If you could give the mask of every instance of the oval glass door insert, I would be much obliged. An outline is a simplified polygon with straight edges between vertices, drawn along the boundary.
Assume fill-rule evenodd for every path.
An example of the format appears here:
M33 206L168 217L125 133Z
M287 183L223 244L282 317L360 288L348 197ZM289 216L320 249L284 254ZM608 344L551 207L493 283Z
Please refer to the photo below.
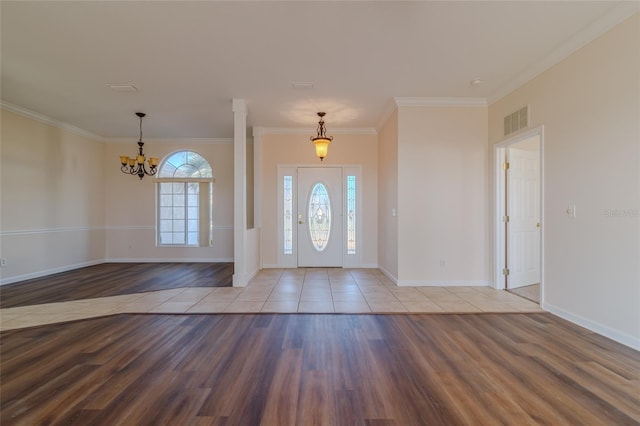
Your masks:
M331 209L329 197L327 189L325 185L321 183L316 183L313 188L309 199L308 212L308 220L310 237L314 248L319 252L323 252L326 248L329 240L331 227Z

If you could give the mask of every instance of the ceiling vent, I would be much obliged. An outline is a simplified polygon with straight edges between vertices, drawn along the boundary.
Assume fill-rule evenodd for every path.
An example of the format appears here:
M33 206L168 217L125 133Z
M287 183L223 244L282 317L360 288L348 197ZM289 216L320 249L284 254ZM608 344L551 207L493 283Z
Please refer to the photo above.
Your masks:
M504 136L525 128L529 126L528 106L526 106L504 117Z
M292 87L297 90L308 90L313 89L314 86L312 82L292 82Z
M116 92L137 92L138 89L133 85L131 84L107 84L108 87L112 90Z

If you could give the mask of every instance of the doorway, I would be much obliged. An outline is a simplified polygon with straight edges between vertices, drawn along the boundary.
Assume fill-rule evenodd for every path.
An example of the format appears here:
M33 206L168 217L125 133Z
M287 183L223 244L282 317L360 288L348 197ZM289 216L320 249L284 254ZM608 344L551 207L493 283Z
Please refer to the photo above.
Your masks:
M362 237L363 233L362 184L362 165L341 165L320 167L313 165L278 165L277 233L278 239L277 246L278 254L276 267L283 268L314 267L338 267L355 268L362 267Z
M298 267L342 267L342 217L342 168L298 168L297 221L297 233Z
M496 286L519 295L540 304L543 299L542 290L543 272L542 251L543 247L542 218L542 181L543 177L542 168L543 129L540 127L498 144L495 149L496 158Z

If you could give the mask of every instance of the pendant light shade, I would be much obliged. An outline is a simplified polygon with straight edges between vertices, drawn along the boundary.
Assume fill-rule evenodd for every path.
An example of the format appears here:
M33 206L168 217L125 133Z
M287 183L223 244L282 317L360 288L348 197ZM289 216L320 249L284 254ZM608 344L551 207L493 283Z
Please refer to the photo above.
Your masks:
M322 161L327 155L328 151L328 147L333 138L332 136L326 136L326 130L324 124L323 117L327 114L324 112L318 112L317 114L320 118L317 129L317 135L314 137L310 137L310 139L313 143L315 147L317 157Z

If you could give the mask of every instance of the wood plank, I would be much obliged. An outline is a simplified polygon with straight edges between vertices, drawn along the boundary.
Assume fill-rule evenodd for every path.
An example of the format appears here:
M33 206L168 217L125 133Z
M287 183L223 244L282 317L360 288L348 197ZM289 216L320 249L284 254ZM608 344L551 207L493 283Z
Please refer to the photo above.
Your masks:
M491 424L599 424L631 425L640 423L640 353L603 338L549 314L404 315L270 315L123 315L0 333L0 422L4 425L41 424L141 424L228 425L245 424L282 425L315 424L328 425Z
M0 308L6 308L120 295L164 290L181 287L230 287L232 283L233 263L106 263L2 286L0 293Z

